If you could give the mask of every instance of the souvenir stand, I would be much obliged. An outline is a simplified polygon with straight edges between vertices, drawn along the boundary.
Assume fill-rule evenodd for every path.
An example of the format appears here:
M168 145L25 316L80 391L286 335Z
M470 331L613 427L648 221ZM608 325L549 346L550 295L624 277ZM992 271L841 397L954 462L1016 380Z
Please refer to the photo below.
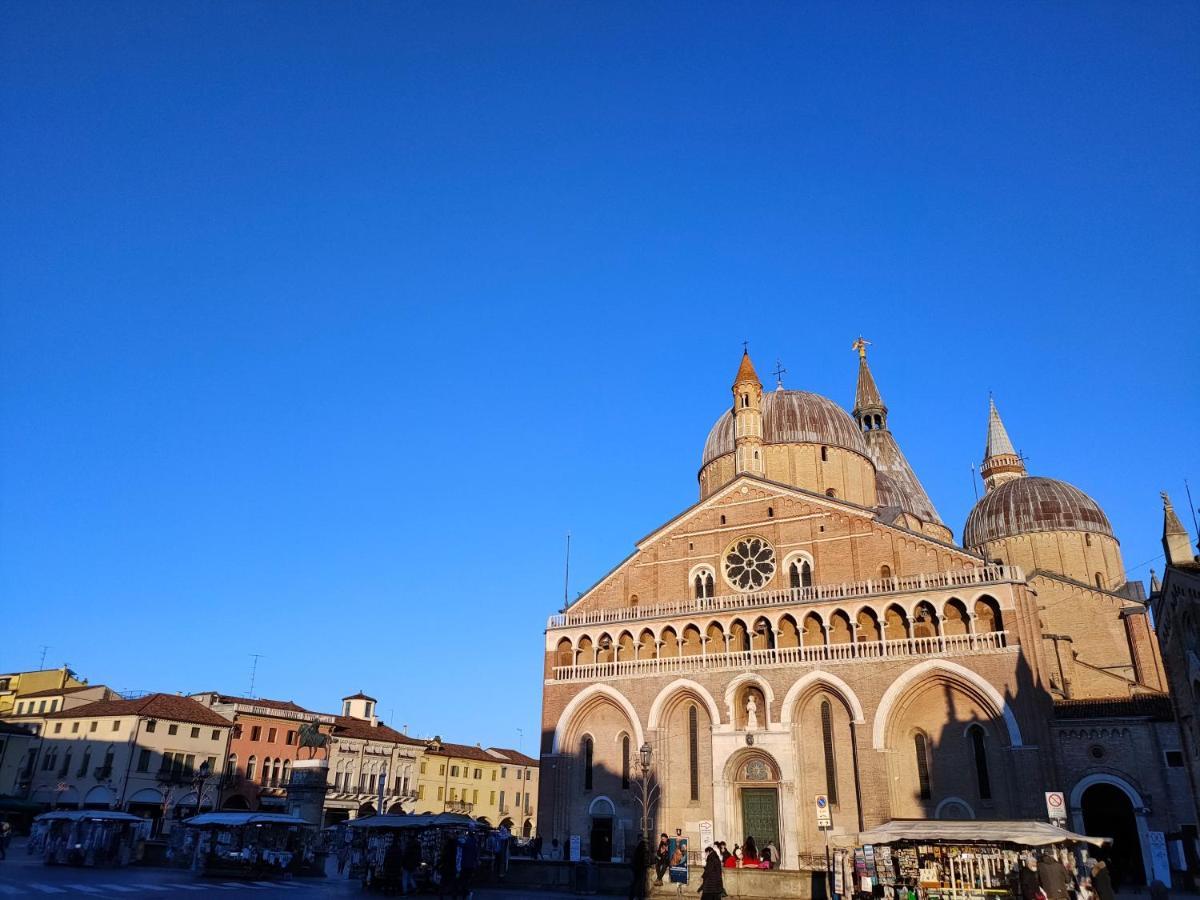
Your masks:
M876 829L859 835L859 845L851 851L837 851L834 864L834 892L843 897L881 897L885 900L1002 900L1019 896L1016 879L1023 858L1034 849L1058 853L1070 867L1070 851L1086 844L1101 846L1110 840L1076 834L1047 823L1035 821L937 820L894 820Z
M417 841L421 855L421 863L416 875L418 887L431 883L433 873L438 870L442 845L448 836L455 837L468 831L480 831L485 829L469 816L451 813L413 815L378 815L353 819L345 823L351 836L351 859L349 877L361 879L365 888L389 888L399 875L386 869L385 862L389 850L395 842L411 837Z
M184 821L183 836L179 845L172 848L174 859L189 865L201 875L215 877L257 877L282 874L324 874L315 871L316 856L314 846L318 828L298 817L284 814L248 812L216 812L198 815Z
M30 842L30 853L42 852L46 865L123 866L140 858L149 830L149 823L139 817L118 811L98 810L61 810L44 813L34 819Z

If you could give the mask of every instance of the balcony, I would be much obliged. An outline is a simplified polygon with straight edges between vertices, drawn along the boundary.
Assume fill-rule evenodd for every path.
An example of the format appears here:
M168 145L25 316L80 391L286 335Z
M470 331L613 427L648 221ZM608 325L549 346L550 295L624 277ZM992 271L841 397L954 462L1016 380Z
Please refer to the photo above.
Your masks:
M1006 631L995 631L976 634L944 635L877 641L838 643L685 656L662 657L554 667L554 680L568 682L732 669L755 669L778 666L855 663L930 656L957 656L1004 651L1011 647Z
M828 584L813 585L807 587L716 596L708 598L561 614L549 617L547 627L551 629L588 625L630 622L667 617L740 611L787 605L829 603L855 598L905 594L1003 583L1024 582L1025 576L1020 566L988 565L964 569Z

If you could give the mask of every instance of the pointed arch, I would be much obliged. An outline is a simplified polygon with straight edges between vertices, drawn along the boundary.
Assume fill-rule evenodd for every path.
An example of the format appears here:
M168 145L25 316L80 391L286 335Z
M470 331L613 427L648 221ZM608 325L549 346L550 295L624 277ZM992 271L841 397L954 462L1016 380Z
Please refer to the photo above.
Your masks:
M944 660L927 660L911 667L891 684L883 696L877 709L873 725L872 742L873 749L885 751L888 725L893 709L909 689L928 676L942 676L957 682L968 689L987 705L994 717L1004 721L1012 748L1024 746L1019 726L1011 709L997 689L977 673L959 664Z
M661 727L661 720L668 703L676 693L683 692L692 694L705 705L714 724L719 724L722 720L719 708L711 693L701 685L693 680L680 678L674 681L664 687L657 695L651 705L647 722L647 730L653 730Z
M797 702L804 693L815 686L819 686L838 696L850 711L853 721L857 724L865 724L865 715L861 702L851 687L842 679L831 673L823 671L811 671L800 678L791 686L784 697L779 717L780 723L785 726L790 726L793 722L793 713Z
M593 684L583 690L568 703L560 717L554 733L552 753L561 753L569 729L579 713L587 708L589 704L604 698L612 702L624 712L633 730L636 743L640 747L645 741L641 722L633 705L623 694L606 684Z

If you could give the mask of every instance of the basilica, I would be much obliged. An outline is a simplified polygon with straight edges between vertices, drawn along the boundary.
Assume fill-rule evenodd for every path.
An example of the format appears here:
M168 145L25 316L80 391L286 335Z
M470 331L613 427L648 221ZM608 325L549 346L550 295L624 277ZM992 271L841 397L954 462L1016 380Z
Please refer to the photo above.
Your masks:
M752 834L760 847L774 840L785 868L823 867L826 841L849 846L860 833L897 818L1047 819L1047 792L1061 792L1068 826L1115 838L1113 863L1128 882L1145 881L1153 871L1152 843L1194 847L1196 813L1155 632L1141 583L1126 580L1119 541L1099 503L1071 483L1026 471L994 404L989 406L981 474L985 488L956 541L897 442L861 338L853 409L803 390L765 390L746 352L731 385L731 401L702 443L697 502L637 540L632 553L547 623L545 649L539 833L598 861L628 856L641 828L645 792L652 832L683 833L695 846L710 832L731 846ZM827 797L832 827L816 814L817 797Z

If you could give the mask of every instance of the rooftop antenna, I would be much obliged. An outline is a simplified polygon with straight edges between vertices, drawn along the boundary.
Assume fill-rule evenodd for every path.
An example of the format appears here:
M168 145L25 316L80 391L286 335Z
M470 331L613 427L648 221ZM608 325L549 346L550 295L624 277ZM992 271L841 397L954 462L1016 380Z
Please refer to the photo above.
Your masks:
M775 376L777 381L777 390L782 390L783 388L782 376L788 372L782 365L781 360L777 358L776 363L776 368L771 374Z
M569 605L568 597L569 583L569 567L570 557L571 535L569 531L566 534L566 552L564 578L564 597L563 610L565 611Z
M42 645L41 651L41 656L39 664L39 670L43 670L46 657L49 645ZM1189 503L1190 501L1190 494L1189 496Z
M519 738L518 747L518 751L523 754L523 728L517 728Z
M254 697L257 664L259 659L264 655L261 654L254 653L249 654L252 658L252 666L250 675L249 696L252 700Z

